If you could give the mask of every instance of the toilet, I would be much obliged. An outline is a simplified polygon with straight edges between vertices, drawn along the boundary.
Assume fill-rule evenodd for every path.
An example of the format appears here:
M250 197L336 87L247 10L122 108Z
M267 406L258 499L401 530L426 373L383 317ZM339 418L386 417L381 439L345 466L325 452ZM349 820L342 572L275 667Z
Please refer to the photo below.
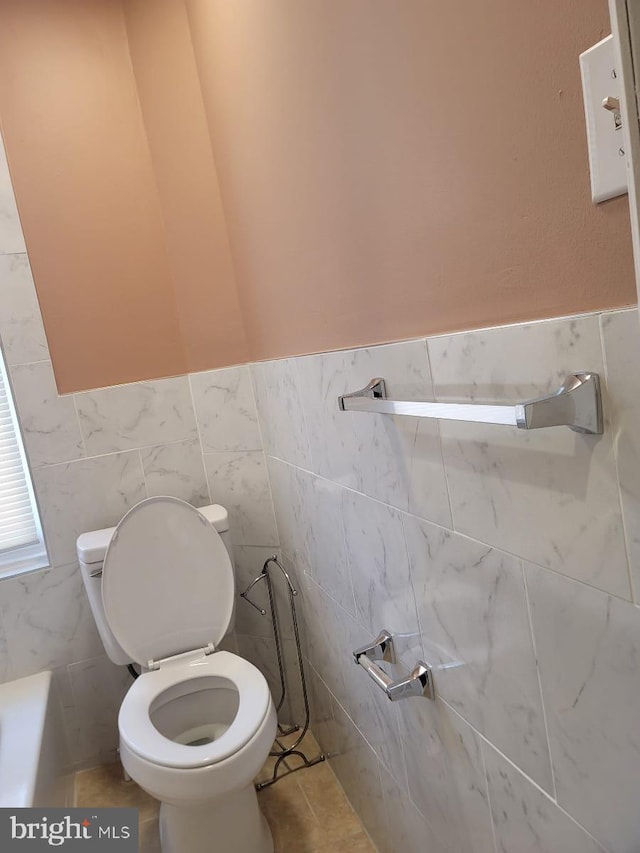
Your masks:
M253 780L267 758L276 734L276 713L267 683L260 671L239 656L218 649L234 618L235 583L230 551L226 510L216 505L199 509L173 497L152 497L134 506L115 527L83 534L77 539L77 552L88 597L106 653L115 664L138 663L142 670L123 700L119 715L120 757L127 774L160 803L160 830L162 853L272 853L272 836L258 806Z

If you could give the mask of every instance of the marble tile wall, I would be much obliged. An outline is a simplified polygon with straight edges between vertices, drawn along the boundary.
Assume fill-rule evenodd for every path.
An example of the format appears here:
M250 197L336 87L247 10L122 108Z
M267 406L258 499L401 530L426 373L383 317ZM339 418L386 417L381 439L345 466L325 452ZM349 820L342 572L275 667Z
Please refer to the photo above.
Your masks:
M2 146L0 140L0 338L8 367L44 527L51 566L47 570L0 580L0 680L12 680L46 668L54 670L64 708L66 726L74 760L80 766L111 760L117 745L117 710L131 679L125 668L114 667L104 654L87 601L76 559L75 540L82 531L114 525L133 504L147 496L171 494L198 506L218 502L228 507L241 580L255 576L278 544L266 466L248 366L96 390L62 397L58 393ZM256 626L248 605L240 602L237 609L238 638L247 657L260 661L270 673L274 690L278 682L270 658L272 639L261 640L265 625Z
M251 365L283 557L302 583L307 655L312 683L315 733L379 850L470 853L556 853L560 851L631 853L640 846L640 743L637 721L640 699L640 323L635 309L435 337L428 339ZM382 375L392 398L491 401L527 399L557 388L567 372L594 370L604 378L606 430L602 437L578 435L563 427L526 433L506 427L338 412L337 396ZM397 673L423 658L434 665L437 699L390 703L351 660L350 650L374 637L382 627L392 630L400 657Z

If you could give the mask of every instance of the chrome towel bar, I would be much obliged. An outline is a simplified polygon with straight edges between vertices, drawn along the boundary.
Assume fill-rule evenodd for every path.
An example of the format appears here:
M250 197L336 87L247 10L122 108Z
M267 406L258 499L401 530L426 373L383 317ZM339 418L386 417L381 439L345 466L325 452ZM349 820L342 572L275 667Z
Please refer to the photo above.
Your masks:
M558 391L517 405L469 403L453 403L387 400L385 381L381 378L373 378L367 386L359 391L339 396L338 404L341 411L358 411L429 418L516 426L520 429L534 429L556 426L566 426L579 433L600 435L604 432L599 374L588 372L568 374Z
M434 699L434 691L431 667L421 661L417 662L410 674L406 678L394 680L374 661L383 660L395 664L396 659L392 635L384 629L372 643L353 651L354 661L364 669L377 686L383 690L392 702L411 697L422 697Z

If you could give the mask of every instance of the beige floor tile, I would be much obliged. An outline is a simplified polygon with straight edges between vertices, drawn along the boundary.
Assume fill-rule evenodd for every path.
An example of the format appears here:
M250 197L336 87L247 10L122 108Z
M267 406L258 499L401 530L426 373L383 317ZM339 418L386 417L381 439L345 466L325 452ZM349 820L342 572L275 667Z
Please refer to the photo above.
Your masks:
M314 737L310 731L307 731L301 743L297 748L305 752L308 758L314 757L321 751ZM301 731L299 731L283 737L278 737L278 740L287 747L293 745L300 735Z
M152 818L141 823L139 837L139 853L161 853L160 846L159 827L157 818Z
M362 831L362 825L338 783L334 774L326 762L298 774L297 779L298 783L306 797L314 816L324 831L326 843L347 838Z
M261 782L269 780L272 778L275 765L277 760L277 756L270 756L267 760L264 765L255 778L254 782ZM287 766L286 760L284 760L279 767L279 773L283 773L286 772ZM282 767L283 763L286 767Z
M259 794L259 803L270 825L274 839L275 853L327 853L332 850L349 850L355 853L374 850L363 831L361 823L351 807L328 764L322 763L282 779ZM309 758L315 757L319 750L313 737L308 734L300 746ZM288 759L289 766L295 767L296 758Z
M274 853L376 853L357 816L353 811L328 763L324 762L281 779L258 794L260 806L270 825L274 839ZM120 764L112 764L76 774L75 785L75 799L78 806L108 807L112 806L135 807L140 810L140 853L160 853L157 817L159 804L132 782L125 782ZM299 747L310 759L317 756L320 750L312 734L308 732ZM270 756L258 778L270 778L276 758ZM280 740L289 746L300 734L296 733ZM287 760L287 767L294 768L298 760L294 757Z
M331 842L315 849L312 853L376 853L376 849L371 842L365 832L362 829L356 836L352 836L341 841Z
M124 781L122 768L119 763L101 766L90 770L77 773L75 779L75 802L78 807L126 807L139 809L139 818L141 823L157 816L159 803L151 797L132 781Z

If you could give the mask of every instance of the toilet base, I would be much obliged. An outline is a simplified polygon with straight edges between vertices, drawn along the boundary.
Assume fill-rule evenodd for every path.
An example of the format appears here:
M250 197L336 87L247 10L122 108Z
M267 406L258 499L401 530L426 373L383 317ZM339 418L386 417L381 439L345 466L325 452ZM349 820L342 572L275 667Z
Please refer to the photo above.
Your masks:
M162 853L273 853L274 848L270 829L260 810L255 789L252 784L243 789L194 806L180 806L162 803L160 810L160 833Z

